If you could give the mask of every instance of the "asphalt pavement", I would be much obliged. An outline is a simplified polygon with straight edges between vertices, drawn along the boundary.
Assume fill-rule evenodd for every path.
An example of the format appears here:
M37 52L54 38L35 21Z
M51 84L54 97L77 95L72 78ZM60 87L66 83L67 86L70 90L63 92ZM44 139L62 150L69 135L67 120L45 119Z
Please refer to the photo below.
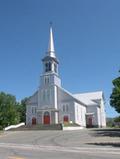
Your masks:
M92 129L93 130L84 129L83 130L71 131L13 131L15 132L10 131L3 133L5 134L0 135L0 159L69 159L118 159L120 155L120 140L119 131L114 132L109 130L105 131L97 129L96 130Z

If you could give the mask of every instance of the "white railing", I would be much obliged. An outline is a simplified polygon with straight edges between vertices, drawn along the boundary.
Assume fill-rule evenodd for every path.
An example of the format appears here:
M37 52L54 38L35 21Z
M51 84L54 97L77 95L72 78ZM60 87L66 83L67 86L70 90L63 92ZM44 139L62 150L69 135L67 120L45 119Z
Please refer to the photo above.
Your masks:
M6 131L10 129L18 128L19 127L25 125L25 123L21 123L16 125L11 125L3 129Z
M77 126L79 127L63 127L63 131L72 130L80 130L85 128L83 127Z

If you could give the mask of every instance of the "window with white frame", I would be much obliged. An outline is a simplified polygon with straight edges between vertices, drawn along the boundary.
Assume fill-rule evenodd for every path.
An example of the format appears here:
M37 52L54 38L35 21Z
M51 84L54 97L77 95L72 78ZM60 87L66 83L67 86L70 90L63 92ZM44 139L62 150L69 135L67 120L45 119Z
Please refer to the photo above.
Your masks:
M47 72L51 71L51 65L52 67L51 62L47 62L46 64L45 62L45 72Z
M47 101L50 101L50 90L48 88L47 93Z
M56 74L57 72L57 66L58 65L54 64L54 70Z
M68 112L69 111L69 107L68 104L63 104L63 112Z
M45 76L44 80L44 84L49 84L50 80L49 81L49 76Z
M32 114L36 114L36 107L34 107L36 106L32 107Z
M63 105L63 112L65 112L65 105Z
M42 91L41 100L45 102L49 102L50 100L50 95L51 91L50 93L51 90L49 89L45 89Z
M66 104L66 111L67 113L69 109L68 108L68 104Z
M43 96L42 100L45 101L45 100L46 96L45 98L46 94L45 90L43 90Z

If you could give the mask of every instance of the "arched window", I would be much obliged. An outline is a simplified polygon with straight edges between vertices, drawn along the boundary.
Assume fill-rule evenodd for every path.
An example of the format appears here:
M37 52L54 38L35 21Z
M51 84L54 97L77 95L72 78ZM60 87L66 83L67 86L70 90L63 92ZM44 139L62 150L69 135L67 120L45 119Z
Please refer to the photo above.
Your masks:
M34 105L32 108L32 114L36 114L36 107Z
M50 116L50 114L47 110L45 113L44 111L44 116Z
M54 70L57 74L57 66L58 65L54 64Z
M66 104L66 112L68 112L68 104Z
M47 79L47 83L49 84L49 76Z
M46 62L45 65L45 72L51 71L51 62Z
M63 112L65 112L65 105L63 105Z
M45 63L45 72L48 72L48 67L49 67L48 63Z
M50 90L48 88L47 93L47 101L50 101Z
M44 101L46 97L46 93L44 89L43 91L43 101Z
M63 112L68 112L69 111L69 107L68 104L64 104L63 107Z
M48 71L51 71L51 62L49 62L48 67Z
M45 76L44 82L46 85L47 81L46 77Z
M44 80L44 84L49 84L49 76L45 76Z

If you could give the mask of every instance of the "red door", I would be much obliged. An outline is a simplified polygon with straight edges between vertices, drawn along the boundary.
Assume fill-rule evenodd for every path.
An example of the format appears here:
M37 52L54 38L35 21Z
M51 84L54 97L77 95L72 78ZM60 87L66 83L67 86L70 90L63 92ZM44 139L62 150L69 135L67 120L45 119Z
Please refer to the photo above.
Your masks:
M46 125L50 124L50 116L49 112L45 112L44 115L44 124Z
M68 122L69 120L68 121L68 116L64 116L64 120L63 118L64 122Z
M89 125L89 127L92 127L92 117L89 117L88 121Z
M86 125L88 128L92 128L93 126L93 122L92 115L88 115L86 118Z
M34 116L32 119L32 125L36 125L36 118Z

